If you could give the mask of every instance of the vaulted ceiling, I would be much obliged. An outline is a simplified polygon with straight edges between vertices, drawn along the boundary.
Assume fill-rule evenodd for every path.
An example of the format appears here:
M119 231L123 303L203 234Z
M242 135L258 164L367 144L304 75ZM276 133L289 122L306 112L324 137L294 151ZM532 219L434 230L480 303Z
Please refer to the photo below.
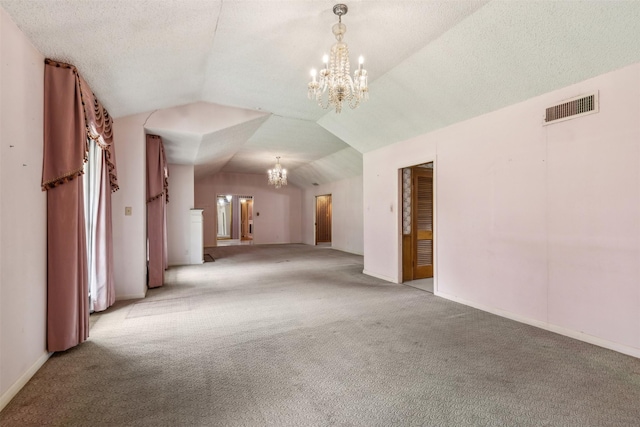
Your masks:
M0 0L0 4L44 56L76 65L101 101L115 118L147 112L146 131L164 136L170 163L195 164L196 178L217 172L264 173L280 155L293 183L303 186L331 181L362 174L362 153L461 121L535 96L640 61L640 1L348 1L349 12L342 18L347 27L346 39L354 62L361 53L370 77L370 100L356 110L344 109L341 114L322 109L305 97L310 68L319 67L321 58L335 41L330 28L337 20L332 11L335 1L163 0Z

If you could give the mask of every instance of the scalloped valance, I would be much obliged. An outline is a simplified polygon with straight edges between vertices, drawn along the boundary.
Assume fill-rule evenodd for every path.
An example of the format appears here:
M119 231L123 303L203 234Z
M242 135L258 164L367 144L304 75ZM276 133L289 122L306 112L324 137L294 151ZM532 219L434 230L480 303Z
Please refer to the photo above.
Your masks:
M87 83L80 75L75 66L45 58L44 133L44 154L42 184L43 191L50 189L69 181L83 174L84 164L87 159L89 138L95 140L104 152L109 171L109 176L112 193L118 189L115 149L113 142L113 121L108 112L94 95Z

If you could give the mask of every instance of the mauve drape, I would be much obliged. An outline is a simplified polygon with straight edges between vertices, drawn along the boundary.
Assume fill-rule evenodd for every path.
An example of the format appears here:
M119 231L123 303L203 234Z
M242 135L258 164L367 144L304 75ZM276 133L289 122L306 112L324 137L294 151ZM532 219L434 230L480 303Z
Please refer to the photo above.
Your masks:
M82 175L83 166L87 150L87 137L80 83L75 68L64 66L57 66L47 62L45 66L44 99L44 132L43 189L51 189Z
M87 146L87 137L80 85L76 69L69 67L52 65L47 63L45 67L43 188L47 190L47 242L48 250L47 283L48 306L47 319L47 347L49 351L63 351L88 339L88 290L86 256L85 225L82 180L78 178L82 173Z
M168 172L162 139L155 135L147 135L146 143L147 163L147 227L148 249L148 287L153 288L162 286L164 282L164 272L167 267L166 215L166 204L168 200Z
M76 179L47 191L47 237L48 241L47 291L47 350L52 351L63 351L85 341L89 334L89 309L84 210L82 180Z
M63 351L86 340L89 332L89 317L87 255L83 189L83 180L79 179L87 156L88 138L96 139L100 138L107 161L107 170L111 191L117 190L117 177L115 165L115 154L113 150L112 121L107 112L97 100L74 66L46 59L45 64L44 87L44 149L42 187L47 193L47 345L48 351Z

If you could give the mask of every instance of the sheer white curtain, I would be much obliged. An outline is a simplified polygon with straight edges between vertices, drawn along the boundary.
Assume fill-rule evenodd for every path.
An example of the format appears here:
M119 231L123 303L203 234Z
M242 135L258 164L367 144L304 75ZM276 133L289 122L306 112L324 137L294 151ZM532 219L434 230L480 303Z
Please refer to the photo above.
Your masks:
M89 311L103 311L113 304L115 300L112 278L112 251L107 238L111 233L111 206L110 202L111 192L108 167L105 158L105 152L98 141L90 138L88 142L88 160L85 164L84 183L85 216L86 220L87 260L89 295Z
M85 164L84 169L84 185L85 217L87 249L87 264L89 276L89 295L90 303L89 307L90 311L95 311L96 301L99 292L97 288L98 284L97 258L96 243L98 239L98 220L101 173L102 165L102 151L94 139L88 139L88 160Z

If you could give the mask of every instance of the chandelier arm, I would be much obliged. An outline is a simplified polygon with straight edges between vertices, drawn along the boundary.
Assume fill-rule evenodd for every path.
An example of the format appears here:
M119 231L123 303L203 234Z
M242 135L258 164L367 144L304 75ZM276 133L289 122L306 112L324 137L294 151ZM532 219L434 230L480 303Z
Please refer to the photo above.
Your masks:
M355 88L353 80L349 74L346 75L346 76L350 90L350 93L353 94L355 93Z
M323 103L324 94L325 92L323 91L317 95L316 99L319 106L324 109L328 109L331 103L329 98L327 95L326 104Z

